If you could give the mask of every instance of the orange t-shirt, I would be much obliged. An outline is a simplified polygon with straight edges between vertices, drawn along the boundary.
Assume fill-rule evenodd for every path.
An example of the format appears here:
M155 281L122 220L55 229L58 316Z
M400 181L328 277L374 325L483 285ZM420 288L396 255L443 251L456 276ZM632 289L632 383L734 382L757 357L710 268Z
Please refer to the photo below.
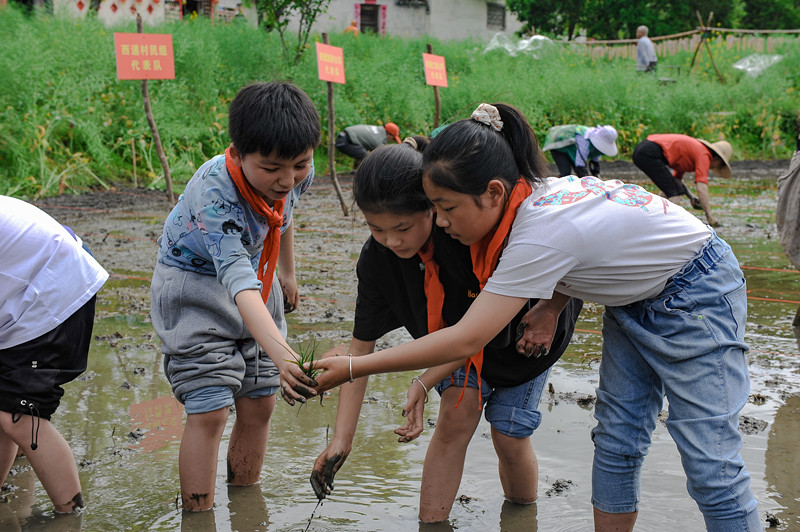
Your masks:
M703 143L692 137L681 134L651 134L646 139L661 146L670 168L674 170L674 178L681 179L686 172L695 172L695 183L708 183L708 176L713 156L709 149Z

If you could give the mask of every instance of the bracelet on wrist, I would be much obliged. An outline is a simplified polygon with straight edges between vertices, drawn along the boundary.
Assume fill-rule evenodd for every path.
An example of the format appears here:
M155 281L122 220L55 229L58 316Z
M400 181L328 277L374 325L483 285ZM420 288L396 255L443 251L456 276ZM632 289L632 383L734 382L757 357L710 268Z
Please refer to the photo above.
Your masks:
M425 392L425 401L423 402L427 403L428 399L428 389L421 379L420 377L413 377L412 382L416 381L422 387Z

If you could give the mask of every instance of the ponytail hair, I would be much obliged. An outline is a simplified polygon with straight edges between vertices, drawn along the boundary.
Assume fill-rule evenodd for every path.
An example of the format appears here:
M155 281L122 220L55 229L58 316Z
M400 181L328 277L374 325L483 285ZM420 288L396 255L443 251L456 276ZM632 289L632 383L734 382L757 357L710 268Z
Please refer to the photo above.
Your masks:
M423 167L422 162L422 152L429 143L429 138L422 136L414 136L406 139L400 144L384 145L372 151L363 159L356 172L353 182L353 192L355 201L361 211L376 214L388 213L399 215L405 215L428 211L432 208L432 204L425 194L422 184Z
M433 139L424 153L424 173L436 186L471 195L480 195L487 189L489 181L496 178L502 181L507 191L511 191L520 177L526 179L535 188L547 174L548 167L533 130L520 110L510 104L498 103L489 106L483 104L478 108L497 109L492 121L473 118L458 121L448 126Z

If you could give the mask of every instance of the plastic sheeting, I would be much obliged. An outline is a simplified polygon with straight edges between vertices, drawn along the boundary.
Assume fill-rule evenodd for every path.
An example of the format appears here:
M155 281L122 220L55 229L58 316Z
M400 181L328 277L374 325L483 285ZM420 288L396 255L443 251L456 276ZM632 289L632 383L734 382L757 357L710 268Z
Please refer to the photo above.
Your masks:
M781 246L793 264L800 269L800 149L793 154L787 174L778 178L778 198L776 214L777 224Z
M513 57L522 54L528 55L538 59L541 57L541 53L550 48L554 45L553 41L547 37L540 35L535 35L529 38L520 40L515 43L506 35L502 33L496 33L487 45L483 52L483 54L495 49L504 49Z
M783 55L752 54L732 64L733 68L744 71L748 76L757 77L768 68L782 59Z

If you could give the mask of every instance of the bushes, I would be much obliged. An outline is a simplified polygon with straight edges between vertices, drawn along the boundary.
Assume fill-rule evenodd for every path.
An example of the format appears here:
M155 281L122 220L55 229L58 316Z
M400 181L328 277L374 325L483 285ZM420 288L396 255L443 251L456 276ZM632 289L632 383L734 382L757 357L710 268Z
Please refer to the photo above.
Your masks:
M713 46L715 61L728 82L720 84L704 52L692 73L689 51L669 58L669 63L683 66L677 84L659 85L654 76L636 73L631 59L592 59L579 48L557 46L537 60L527 56L512 57L500 49L483 54L484 43L469 41L454 42L332 34L330 44L344 48L347 85L335 85L336 131L355 123L398 123L402 136L431 133L435 105L431 88L425 85L421 54L430 41L436 54L446 56L449 87L441 89L443 123L466 117L480 101L507 101L523 109L541 140L549 127L559 123L612 124L619 130L620 158L628 159L635 145L650 132L679 132L714 140L726 138L735 146L734 158L789 158L794 144L794 121L800 101L800 46L797 39L784 46L782 60L755 79L730 66L746 54ZM5 47L0 62L4 76L0 77L0 193L32 197L132 179L132 140L136 145L138 175L144 184L158 188L165 186L143 110L140 82L116 80L113 32L135 32L134 27L107 28L94 18L80 20L26 15L9 6L0 18L0 39ZM177 187L186 182L201 163L227 146L227 107L239 88L253 81L288 79L304 89L314 100L322 118L324 139L315 156L320 175L327 170L327 85L318 80L313 45L297 66L285 66L278 37L242 24L220 24L199 18L161 26L151 31L173 34L177 79L148 82L153 111ZM349 169L352 161L336 158L341 170Z

